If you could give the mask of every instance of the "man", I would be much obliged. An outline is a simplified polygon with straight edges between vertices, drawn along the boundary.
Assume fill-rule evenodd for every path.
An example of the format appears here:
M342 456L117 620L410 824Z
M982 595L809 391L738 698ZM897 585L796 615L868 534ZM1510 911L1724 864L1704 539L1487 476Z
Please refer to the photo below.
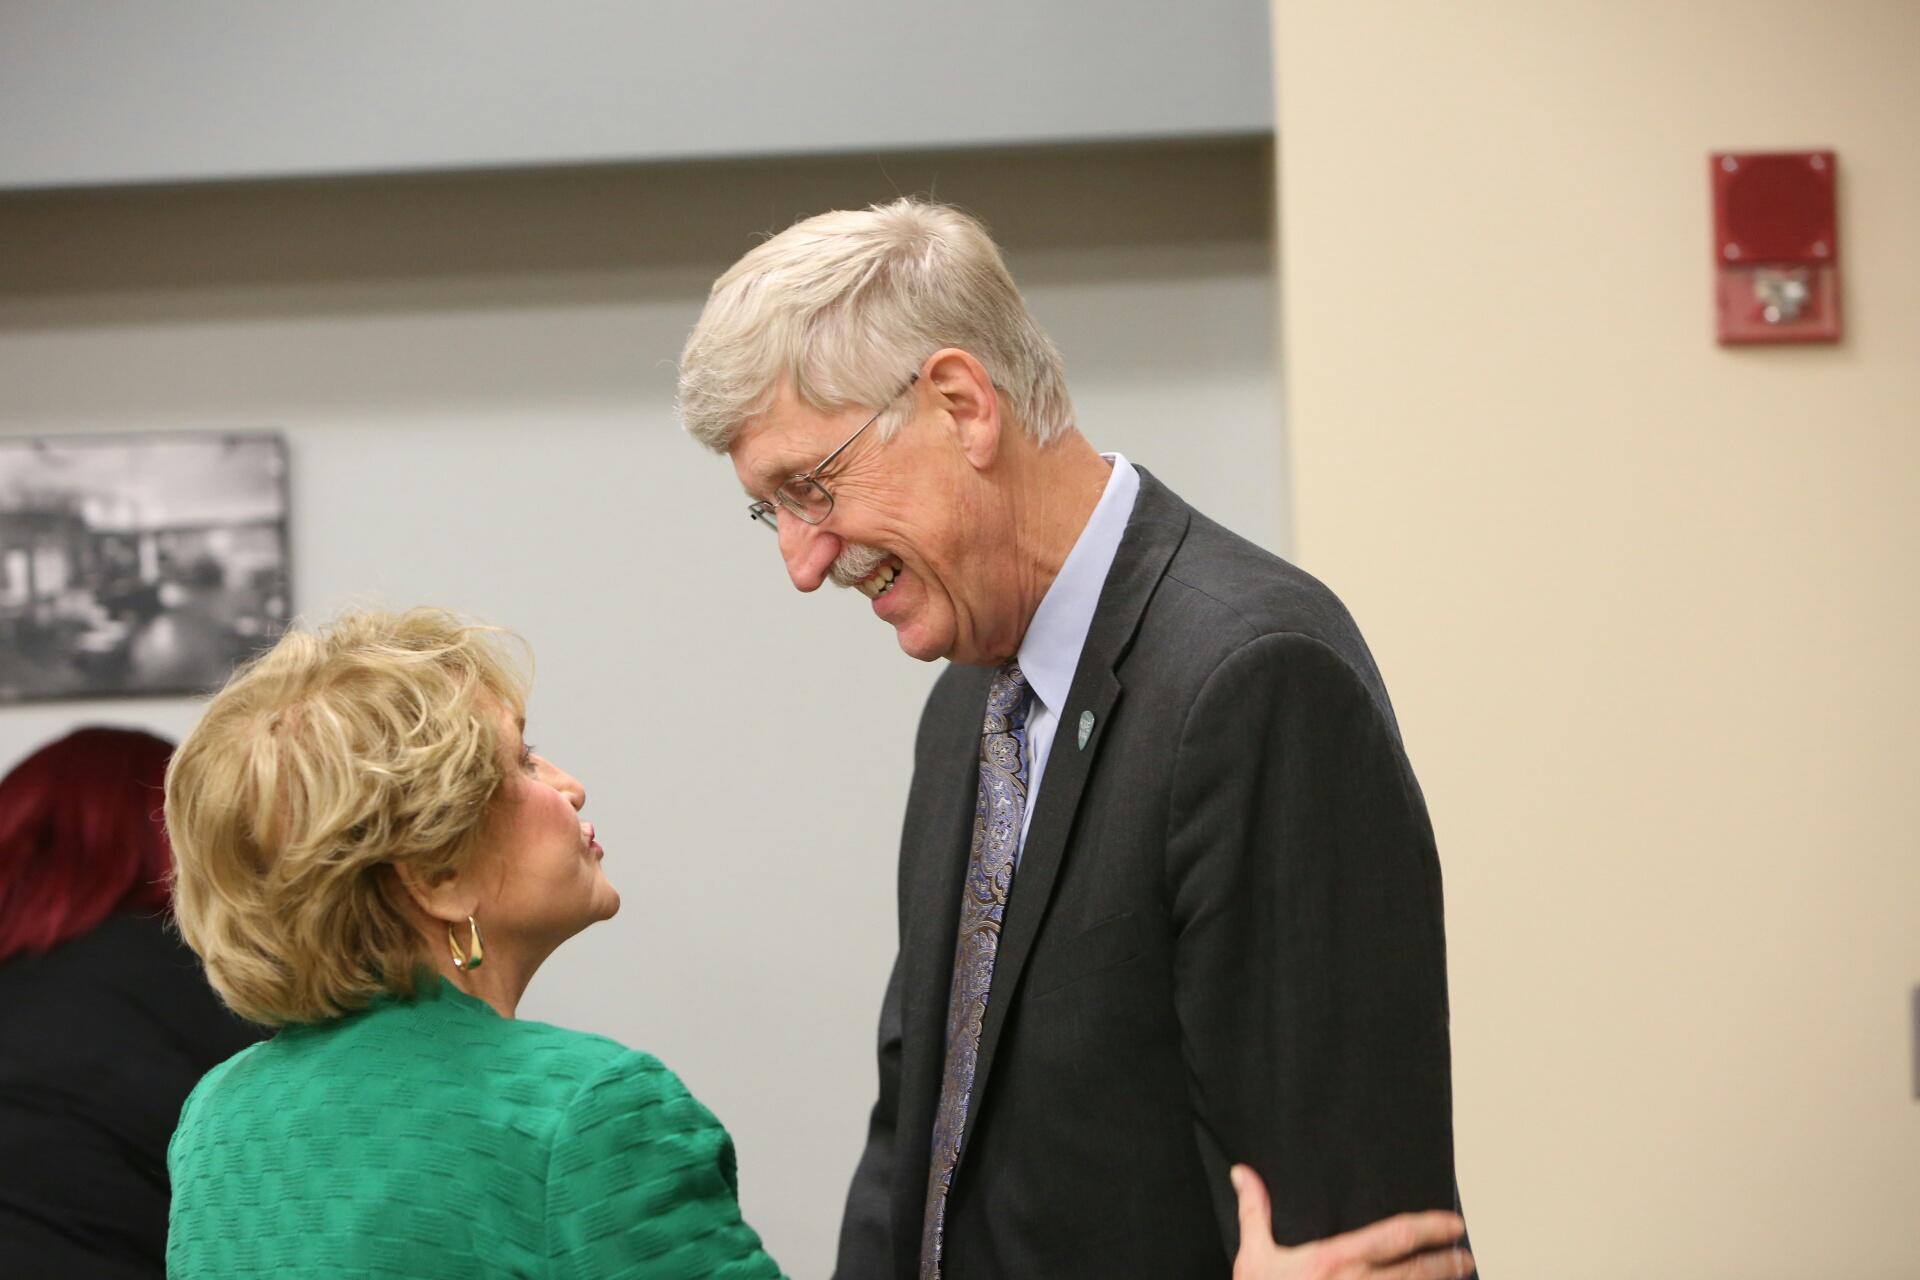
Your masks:
M1426 813L1375 664L1343 606L1314 579L1211 522L1123 457L1099 455L1076 429L1058 353L1028 312L985 229L955 209L910 200L805 220L750 252L718 280L681 360L680 405L690 434L728 457L802 592L832 581L859 591L912 657L950 660L921 717L898 874L900 948L881 1013L879 1097L845 1210L838 1276L1223 1277L1240 1239L1228 1167L1248 1162L1271 1184L1273 1237L1302 1242L1400 1211L1455 1205L1440 873Z

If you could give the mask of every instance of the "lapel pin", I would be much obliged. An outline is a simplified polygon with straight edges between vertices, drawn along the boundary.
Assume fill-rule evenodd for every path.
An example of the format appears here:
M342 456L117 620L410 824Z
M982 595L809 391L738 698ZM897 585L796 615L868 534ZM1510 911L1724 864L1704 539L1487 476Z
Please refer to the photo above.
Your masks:
M1090 711L1084 711L1079 719L1078 728L1078 749L1084 749L1091 735L1095 722L1095 715Z

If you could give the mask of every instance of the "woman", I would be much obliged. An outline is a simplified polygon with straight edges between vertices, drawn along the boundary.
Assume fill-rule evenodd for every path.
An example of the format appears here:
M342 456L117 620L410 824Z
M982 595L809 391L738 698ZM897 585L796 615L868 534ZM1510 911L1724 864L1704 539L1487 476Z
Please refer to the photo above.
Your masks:
M0 1273L25 1276L156 1277L162 1274L168 1202L164 1152L182 1103L204 1071L260 1036L225 1011L166 922L171 855L158 814L170 743L145 732L85 727L37 750L0 781Z
M527 981L561 941L618 910L578 783L523 741L525 686L498 635L435 611L351 615L321 634L293 632L231 680L182 744L167 775L166 816L178 852L177 921L234 1011L282 1032L210 1072L184 1108L169 1156L175 1191L167 1260L170 1276L489 1274L588 1277L635 1270L666 1276L772 1277L779 1273L737 1211L731 1142L717 1122L658 1061L604 1039L513 1018Z
M779 1272L739 1213L732 1143L715 1119L659 1061L603 1038L514 1019L515 1007L537 967L566 938L618 910L578 782L524 743L525 685L496 633L434 610L348 615L322 634L291 633L227 684L181 747L167 776L166 813L178 857L177 920L223 998L244 1017L283 1029L277 1037L212 1070L186 1104L169 1156L175 1187L167 1265L175 1277L252 1275L297 1268L302 1276L504 1274L532 1276L771 1277Z

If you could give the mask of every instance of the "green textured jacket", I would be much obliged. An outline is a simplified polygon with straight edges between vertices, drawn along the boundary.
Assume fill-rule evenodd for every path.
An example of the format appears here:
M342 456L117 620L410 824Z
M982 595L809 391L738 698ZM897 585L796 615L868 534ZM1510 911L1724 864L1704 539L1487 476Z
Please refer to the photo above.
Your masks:
M718 1121L657 1059L598 1036L507 1018L441 980L410 1002L388 1001L331 1023L287 1029L209 1071L186 1102L168 1154L172 1188L166 1272L176 1280L475 1277L771 1280L780 1273L738 1211L734 1147Z

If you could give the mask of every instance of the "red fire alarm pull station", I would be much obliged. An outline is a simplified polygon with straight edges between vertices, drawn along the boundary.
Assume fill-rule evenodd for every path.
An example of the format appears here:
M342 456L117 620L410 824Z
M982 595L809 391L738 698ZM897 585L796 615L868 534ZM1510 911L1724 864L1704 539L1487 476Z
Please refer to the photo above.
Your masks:
M1718 153L1709 158L1713 195L1718 339L1721 344L1837 341L1840 336L1835 154L1831 151Z

